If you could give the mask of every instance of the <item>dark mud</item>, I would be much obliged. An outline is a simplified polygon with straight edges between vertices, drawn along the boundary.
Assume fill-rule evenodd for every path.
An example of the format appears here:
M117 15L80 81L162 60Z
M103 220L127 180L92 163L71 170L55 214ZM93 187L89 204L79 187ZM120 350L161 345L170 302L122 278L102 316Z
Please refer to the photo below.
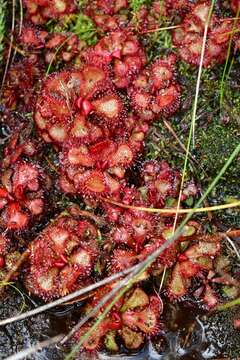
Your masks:
M225 359L238 360L240 355L240 343L239 330L236 330L233 325L233 319L239 315L239 307L231 311L206 316L204 313L197 313L190 303L189 306L178 304L165 304L163 316L165 327L160 331L160 335L155 339L147 344L139 353L130 355L114 355L103 353L96 355L89 355L83 354L78 358L82 360L89 359L111 360L118 359L125 360L129 359L140 360L186 360ZM32 318L8 325L0 329L0 359L5 359L9 356L40 341L43 341L58 334L66 332L69 325L76 316L78 309L78 305L74 305L66 307L61 307L53 311L36 316ZM33 308L34 304L25 295L25 302L23 305L23 298L12 289L1 302L0 313L0 319L15 315L20 311L22 306L25 305L23 311ZM64 360L65 352L59 349L53 347L40 351L28 359L41 360Z
M240 359L240 331L233 328L233 319L239 317L240 311L239 307L223 313L208 315L198 311L190 304L165 304L163 318L164 327L160 335L137 354L127 355L123 353L117 356L104 353L97 355L81 355L79 359L123 360L127 359L146 360L186 360L225 359L236 360ZM190 160L188 178L194 177L201 186L203 191L219 171L235 146L239 141L239 123L240 103L239 99L240 77L239 57L233 66L230 81L226 82L225 97L223 108L219 112L219 82L223 69L222 65L213 70L204 70L202 75L201 90L198 103L198 120L196 132L196 148L192 154L196 161ZM62 307L46 313L0 328L0 360L4 359L21 350L55 335L69 331L72 321L78 319L79 308L75 305L68 307ZM145 157L151 159L164 159L174 166L182 169L185 155L179 144L169 132L161 121L152 128L146 143ZM194 92L196 82L197 70L180 62L179 69L179 80L184 90L182 98L182 111L176 114L171 120L171 125L182 143L186 145L191 118ZM240 193L240 163L238 158L234 163L209 198L210 204L222 203ZM12 289L0 299L0 320L18 314L23 304L23 299L18 292ZM240 225L240 215L239 210L229 210L225 212L217 212L211 221L206 217L200 219L209 227L213 224L219 229L224 223L224 229ZM44 227L48 220L61 211L70 200L79 201L79 199L68 199L57 193L51 195L50 203L55 205L51 208L47 218L37 227L32 231L31 240ZM54 348L49 348L41 351L30 358L36 360L63 360L65 355L64 351ZM161 38L150 46L150 58L160 53L160 49L165 50L163 44L170 36L166 33L162 32ZM4 145L9 137L10 131L0 110L0 148ZM29 310L40 304L35 304L24 295L25 303L24 311ZM128 175L132 183L136 183L138 166ZM54 153L47 148L45 154L55 164ZM137 165L141 165L141 157Z

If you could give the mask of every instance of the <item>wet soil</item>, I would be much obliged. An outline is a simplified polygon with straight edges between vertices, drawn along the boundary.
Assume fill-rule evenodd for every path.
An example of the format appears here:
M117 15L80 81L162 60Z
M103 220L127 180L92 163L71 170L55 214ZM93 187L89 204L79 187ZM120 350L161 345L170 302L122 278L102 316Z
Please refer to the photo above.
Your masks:
M165 304L162 321L165 325L159 336L149 343L137 354L127 355L123 353L115 356L104 353L89 356L81 355L82 360L90 359L111 360L118 359L125 360L129 359L144 360L190 360L221 359L240 360L240 331L233 328L233 319L239 316L240 311L239 307L227 312L209 315L198 311L190 304ZM215 77L212 71L209 79L207 70L203 73L201 97L199 101L199 133L197 128L198 150L194 154L208 176L202 172L202 168L190 162L191 170L204 187L208 184L222 166L222 161L229 156L230 150L229 145L239 141L239 113L240 105L233 102L234 97L233 86L230 86L225 98L229 95L230 108L228 124L222 124L221 118L209 118L209 114L215 114L216 102L218 83L222 71L217 69ZM67 307L62 307L46 313L0 328L0 360L5 359L13 354L38 342L58 334L67 332L73 320L78 318L79 311L78 305ZM159 155L173 165L181 168L184 161L184 153L166 128L160 123L153 129L155 133L149 134L149 140L146 146L146 158L158 159ZM186 143L191 115L192 96L196 81L196 72L185 66L181 71L182 75L179 80L185 89L182 102L183 114L179 113L171 120L171 124L183 143ZM235 162L233 166L235 178L232 173L225 177L210 199L214 205L216 198L218 204L225 201L226 195L231 196L239 193L239 168ZM0 320L15 315L20 311L23 300L19 293L14 290L10 290L0 300ZM41 351L29 358L35 360L63 360L65 355L64 351L54 348L49 348ZM60 194L51 194L51 204L60 204L58 208L51 208L51 213L41 225L32 231L30 240L43 228L47 220L64 209L64 200ZM219 214L219 223L223 220L227 226L239 226L239 213L236 209ZM0 127L0 148L4 143L10 134L7 126ZM24 295L26 304L23 311L27 311L39 305ZM238 60L236 70L232 77L239 87L240 72ZM130 180L135 184L137 177L137 165L129 175ZM225 152L225 156L215 158L213 155ZM236 86L236 98L240 97ZM6 119L2 118L0 122L4 123ZM51 154L46 154L51 159ZM141 158L137 161L141 164Z
M123 353L119 356L104 353L88 356L84 353L79 359L83 360L88 359L112 360L117 359L125 360L130 359L143 360L147 359L152 360L185 360L226 359L237 360L240 356L240 342L239 331L233 327L233 320L239 313L240 307L230 311L218 314L214 314L206 316L204 313L197 313L190 303L188 306L179 304L165 304L163 315L164 328L160 330L160 335L150 342L138 354L127 355ZM0 359L5 359L9 356L40 341L43 341L50 337L67 331L67 328L79 312L78 304L70 306L64 306L47 313L41 314L32 318L8 325L0 329ZM0 314L1 319L18 314L23 304L23 298L13 290L10 290L1 301ZM48 348L39 352L30 358L36 360L60 360L64 359L65 352L59 349L53 348ZM25 306L23 311L27 311L37 305L25 296Z

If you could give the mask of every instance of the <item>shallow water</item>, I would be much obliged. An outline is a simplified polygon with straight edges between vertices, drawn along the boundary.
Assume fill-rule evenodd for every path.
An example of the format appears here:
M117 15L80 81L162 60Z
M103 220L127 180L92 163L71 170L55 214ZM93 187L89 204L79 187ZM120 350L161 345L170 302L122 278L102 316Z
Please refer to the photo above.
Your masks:
M240 359L236 354L240 354L240 342L239 331L234 329L232 323L232 319L236 316L239 309L235 308L234 311L213 315L209 317L196 311L191 307L184 307L176 304L172 305L165 304L163 315L163 319L165 324L165 328L160 330L160 335L151 342L148 342L142 350L136 354L127 354L123 351L121 355L111 355L103 352L97 355L87 356L83 354L77 359L122 360L189 360L194 359L198 360L217 359L227 358L233 360ZM66 331L79 312L78 305L59 308L55 311L50 312L16 323L8 325L0 330L0 359L4 359L8 356L39 341L45 340L49 337ZM4 318L17 313L23 299L12 290L8 297L2 300L0 311L0 318ZM56 348L52 349L45 349L30 358L37 360L60 360L64 359L64 352ZM32 305L27 299L28 307L32 307Z

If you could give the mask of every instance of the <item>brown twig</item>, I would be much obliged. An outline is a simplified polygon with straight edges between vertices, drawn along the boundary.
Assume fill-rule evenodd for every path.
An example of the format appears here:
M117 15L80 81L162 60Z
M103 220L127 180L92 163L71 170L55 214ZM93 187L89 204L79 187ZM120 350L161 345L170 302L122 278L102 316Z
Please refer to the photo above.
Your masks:
M70 205L70 207L66 210L73 216L81 216L86 217L91 219L98 224L103 225L105 224L105 221L102 220L101 217L98 216L86 210L81 210L78 205L72 204L74 205Z
M47 156L44 156L45 159L49 165L52 170L58 174L60 173L55 165L51 162Z
M26 56L26 53L24 52L25 51L19 48L14 44L12 44L12 48L21 55L24 56ZM5 40L10 47L10 41L6 38ZM11 64L13 62L12 60Z
M235 238L240 237L240 229L234 229L232 230L228 230L225 234L224 232L224 236L226 234L227 236Z
M182 27L181 25L174 25L170 26L164 27L152 29L141 32L140 33L140 34L144 34L149 33L157 32L161 31L174 29Z

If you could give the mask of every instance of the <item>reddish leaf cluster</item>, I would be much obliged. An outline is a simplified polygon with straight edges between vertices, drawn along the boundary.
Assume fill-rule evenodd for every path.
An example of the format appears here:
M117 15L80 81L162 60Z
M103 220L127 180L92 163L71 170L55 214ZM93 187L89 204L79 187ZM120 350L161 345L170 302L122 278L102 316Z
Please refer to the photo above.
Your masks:
M149 205L160 208L164 206L167 198L176 198L178 194L180 182L180 173L176 170L172 169L166 162L162 161L163 162L151 161L146 161L143 165L141 174L144 190L145 196ZM196 188L191 191L193 192L190 194L195 196L197 192ZM190 196L189 191L186 197Z
M46 204L46 195L51 187L51 180L40 165L33 160L39 149L39 144L36 144L34 140L29 140L28 128L21 124L20 130L11 136L8 144L4 149L4 157L1 165L0 184L0 226L5 229L16 230L20 230L29 227L30 220L35 219L39 219L44 212Z
M196 242L192 245L188 247L186 251L178 255L178 260L172 271L172 276L169 283L169 295L176 298L181 297L187 293L191 284L192 279L198 277L204 271L210 271L213 267L213 259L219 254L220 250L220 245L219 238L208 237L198 242L196 236Z
M188 63L198 66L200 63L205 27L208 21L211 5L207 2L200 2L191 8L191 11L187 13L179 27L173 31L172 35L173 43L178 48L178 52L181 58ZM214 14L212 14L208 26L206 43L203 61L203 66L206 67L223 62L227 56L227 52L230 35L233 28L233 21L222 21Z
M127 30L119 30L111 33L107 36L103 37L94 47L87 50L84 56L87 62L95 63L102 65L111 64L112 68L113 83L118 88L128 88L132 81L143 67L146 62L145 54L137 37Z
M27 23L28 24L25 24L21 31L21 33L18 40L23 47L23 48L28 50L31 49L42 49L45 45L46 39L48 35L48 32L37 27Z
M89 1L87 5L84 10L85 14L91 18L98 27L107 32L115 30L119 28L125 27L127 23L127 17L125 13L124 15L124 10L128 8L128 0L92 0L94 1Z
M223 294L224 292L224 287L226 291L225 295L231 298L231 297L238 296L240 291L238 279L233 276L229 271L231 267L231 258L222 255L220 251L218 256L214 258L212 267L207 273L203 274L199 274L200 283L199 287L195 290L193 294L195 298L202 300L204 305L208 310L214 308L219 302L219 288L223 286ZM227 292L230 291L230 294Z
M120 188L119 180L124 179L126 169L132 165L137 155L142 148L145 135L148 129L148 124L141 119L150 120L138 106L133 106L138 117L132 115L126 105L126 98L119 94L117 88L126 88L133 99L137 99L137 92L140 86L140 78L145 76L149 86L142 91L153 100L147 107L155 106L153 118L161 113L172 113L179 106L179 87L174 79L174 67L175 57L169 56L165 61L159 60L151 66L151 77L147 68L140 77L136 78L145 64L145 56L139 41L132 33L121 31L116 31L105 37L94 47L87 50L83 55L85 64L78 70L60 72L49 76L43 84L42 90L37 102L35 114L35 121L44 140L56 144L62 151L60 155L62 174L60 182L61 188L67 192L79 192L85 195L117 193ZM135 77L134 86L129 86Z
M167 0L165 1L168 14L179 15L179 14L181 15L185 13L190 11L194 5L195 1L194 3L192 0Z
M121 183L124 179L125 171L128 167L132 165L137 152L141 146L141 142L132 140L134 134L132 134L127 142L118 142L110 140L99 142L91 146L81 145L77 147L73 147L65 148L65 151L62 155L61 161L62 163L62 176L60 180L60 184L62 189L67 192L74 192L76 191L84 195L94 195L98 196L117 193L120 191ZM141 135L141 131L136 133Z
M119 216L119 221L113 226L108 238L113 248L108 267L110 273L121 271L136 264L137 263L144 260L155 251L165 244L173 232L173 227L168 224L161 221L160 217L154 216L140 211L126 210ZM165 267L169 268L177 261L178 247L177 242L174 245L168 246L156 260L148 270L148 274L158 274L162 272ZM190 240L198 230L193 224L189 223L184 229L183 234L179 240L183 241Z
M25 7L27 11L26 16L27 19L31 20L32 23L36 25L41 25L45 23L50 19L57 19L65 15L71 14L76 10L76 6L73 0L24 0L23 2Z
M159 297L152 295L147 295L141 288L137 287L129 292L119 300L108 314L89 337L88 339L83 342L83 349L93 352L98 350L104 342L106 347L109 351L115 352L119 350L119 336L127 349L133 350L137 350L144 345L144 341L146 337L150 337L156 334L159 329L159 319L162 312L162 303ZM94 308L99 302L113 287L105 286L86 306L87 310ZM74 340L77 341L91 328L91 322L89 322L78 331L74 336ZM104 308L97 314L100 316Z
M61 215L44 229L40 234L31 244L30 267L27 272L25 279L25 285L30 293L41 297L46 300L62 296L81 286L88 281L93 270L96 259L99 253L97 242L97 228L89 221L70 214L65 215Z
M145 139L152 121L171 115L179 108L181 91L176 72L177 56L170 52L148 64L143 44L154 45L148 37L140 39L136 34L157 28L164 19L182 21L173 32L173 42L181 58L190 64L199 65L205 28L211 7L208 1L177 0L153 1L135 11L126 0L89 0L84 10L99 28L96 36L106 34L96 45L85 49L86 44L73 33L47 32L50 23L76 11L76 0L22 0L26 12L22 29L17 28L19 44L10 44L14 49L3 90L3 110L8 107L8 126L12 118L26 116L27 128L10 126L15 131L3 153L0 181L0 281L13 270L23 250L27 248L23 274L24 284L29 293L46 301L60 297L106 276L126 269L144 260L156 250L167 245L178 224L173 221L175 213L169 209L178 205L180 173L164 162L146 161L134 173L134 180L131 172L143 150ZM83 350L96 351L104 344L109 351L119 351L121 345L132 351L139 350L147 339L158 333L162 304L160 297L140 288L144 280L161 275L166 295L176 300L188 295L202 300L208 308L214 307L218 301L216 287L222 284L239 289L239 285L226 268L226 261L222 259L223 265L219 265L220 237L202 235L203 230L196 221L188 221L174 244L168 246L136 281L132 289L118 300L89 338L83 341ZM220 19L213 13L208 27L203 65L210 66L223 61L226 57L233 21ZM98 216L73 206L48 223L39 234L39 219L43 219L51 195L58 208L74 196L61 197L59 190L72 195L80 194L82 198L73 197L97 208ZM56 149L57 184L50 195L52 183L40 161L43 154L51 150L50 144ZM97 290L91 300L86 301L84 309L87 315L117 284L111 284ZM181 191L180 207L190 196L195 197L199 190L191 180ZM74 337L74 343L89 330L95 319L101 316L112 298L100 310ZM59 71L43 77L43 64L47 65L47 73L55 60ZM42 140L33 140L31 113ZM164 208L167 212L157 214L137 207L152 208ZM60 21L60 27L68 21L78 21L78 16L70 16ZM238 13L239 1L231 0L232 11ZM240 47L237 32L232 38L236 48ZM8 139L8 133L3 126L3 135ZM35 238L30 244L28 236ZM180 219L181 213L174 219Z
M36 91L38 87L39 81L43 73L41 63L36 55L32 54L27 59L27 57L20 61L12 65L9 70L7 80L3 90L3 104L9 109L14 110L18 105L18 110L21 111L31 112L34 108L36 100Z
M3 229L20 230L28 227L31 218L38 218L43 214L45 206L45 196L51 185L51 180L45 173L41 167L30 160L32 156L36 153L37 149L36 145L32 142L28 140L19 143L19 132L18 134L13 135L9 144L5 149L1 172L0 199L1 204L0 207L1 212L0 219L0 224ZM25 160L21 159L24 154L25 156Z
M143 33L150 30L156 29L161 25L162 19L162 18L167 16L167 10L165 2L161 2L156 0L157 1L152 1L151 6L142 5L136 13L132 21L137 29L140 33Z
M36 165L26 162L18 162L11 168L3 172L1 179L2 186L0 190L1 209L0 222L1 227L8 229L17 230L26 228L31 217L37 217L43 213L44 209L44 191L40 183L44 180L44 173Z
M63 176L60 182L63 189L68 192L79 191L86 194L96 193L103 194L119 190L119 185L117 179L122 179L126 168L132 164L136 155L142 147L144 137L148 127L127 113L124 102L114 87L107 68L90 64L86 64L80 71L63 72L51 75L45 82L36 107L35 120L43 139L47 142L54 142L62 151L60 156Z
M239 10L240 6L240 1L238 0L230 0L231 6L231 8L236 14Z
M75 35L71 33L53 33L48 36L46 40L45 49L45 61L47 64L56 62L60 60L67 63L73 60L79 53L84 45L82 41ZM57 53L56 55L56 49L59 49Z
M145 180L139 189L123 187L123 195L118 201L130 207L127 209L121 208L108 204L103 204L107 221L111 221L111 230L107 236L105 248L110 250L111 253L108 267L109 273L121 271L145 259L152 253L164 244L168 238L172 235L173 229L172 227L173 223L169 217L163 218L161 216L137 209L137 207L150 207L156 204L162 208L165 204L166 199L177 197L178 183L179 174L175 171L175 173L166 163L148 162L143 166L145 170L144 174ZM176 244L167 248L157 259L149 270L149 273L157 272L161 273L165 266L170 267L174 264L177 258L178 248ZM185 226L182 234L181 241L191 239L198 230L198 223L192 222Z
M147 121L151 121L163 114L166 115L171 115L177 110L180 104L180 87L176 81L174 66L176 59L175 55L170 55L163 60L161 59L157 59L140 73L137 78L133 81L133 85L127 90L131 99L131 105L139 116Z
M68 63L74 59L78 55L85 44L78 37L72 33L65 32L57 33L49 33L46 31L31 25L25 24L21 32L19 39L20 43L26 51L36 51L43 50L44 54L45 61L47 64L52 63L59 61L63 62Z

